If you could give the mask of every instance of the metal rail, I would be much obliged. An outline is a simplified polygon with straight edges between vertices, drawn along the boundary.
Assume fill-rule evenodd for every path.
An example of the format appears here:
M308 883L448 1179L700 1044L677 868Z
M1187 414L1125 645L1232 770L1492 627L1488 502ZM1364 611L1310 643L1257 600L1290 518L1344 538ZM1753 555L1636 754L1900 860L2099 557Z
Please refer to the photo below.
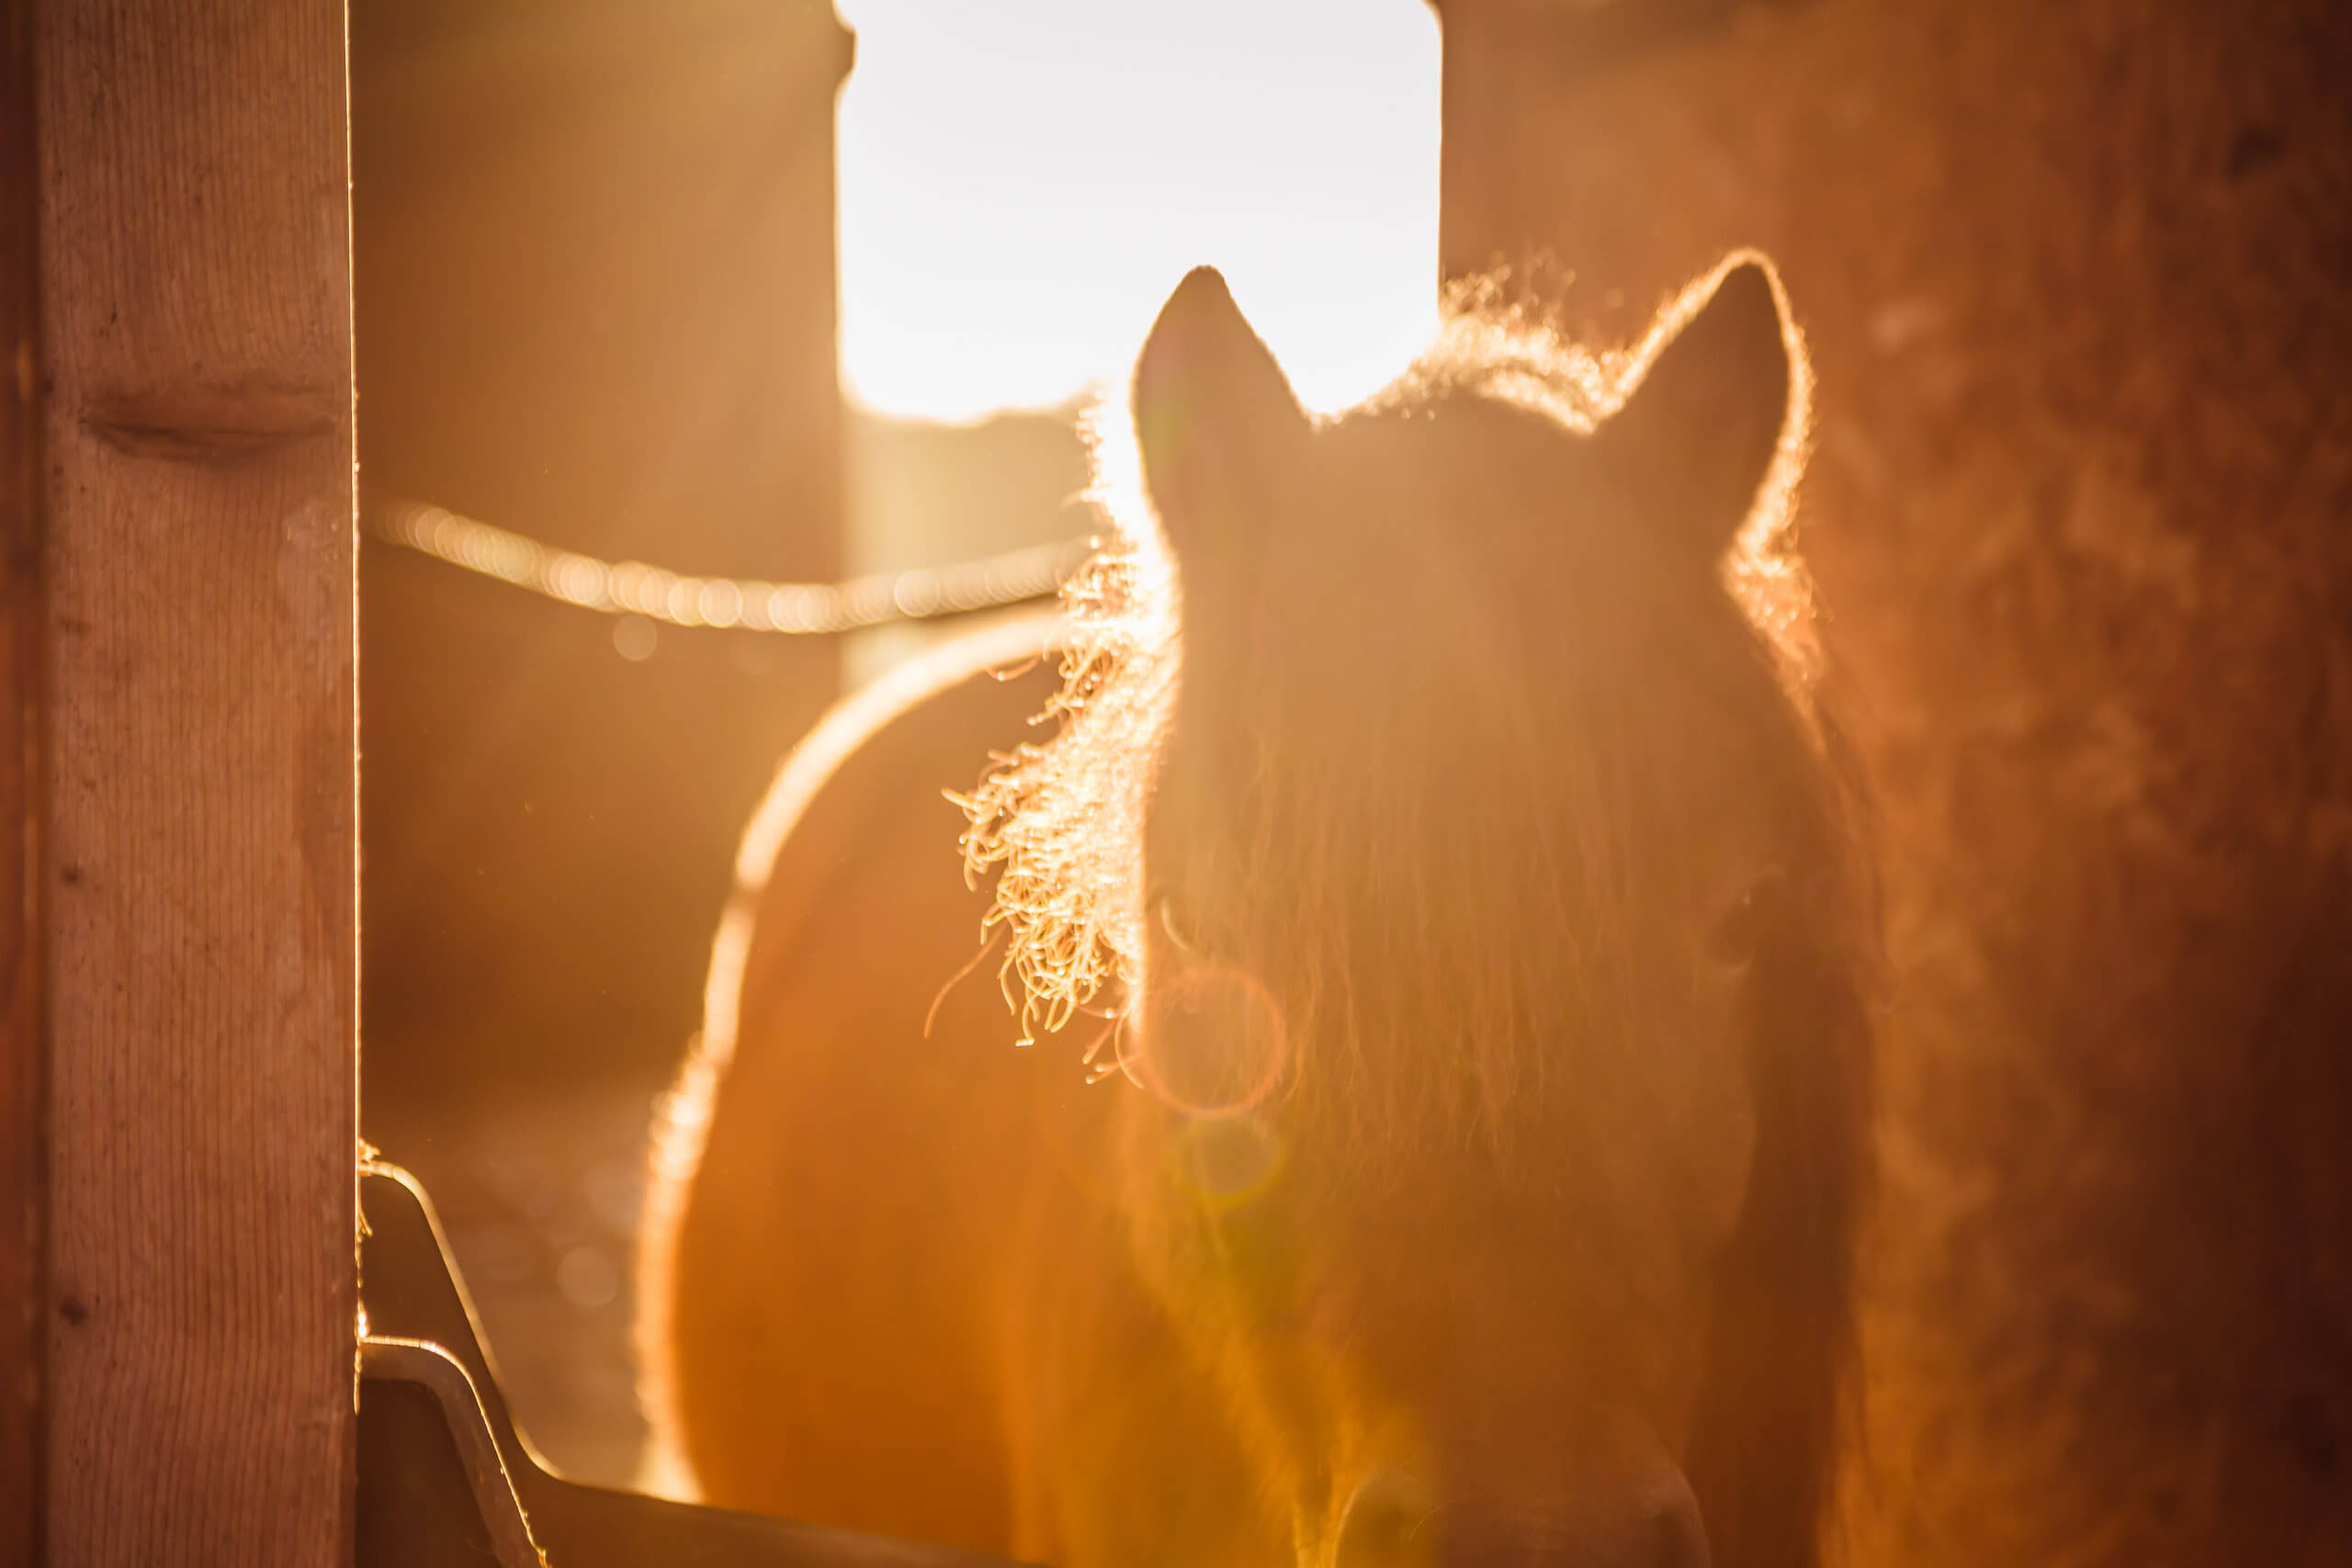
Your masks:
M365 512L370 534L377 538L565 604L613 615L637 615L668 625L800 636L826 636L888 623L937 619L1052 597L1095 547L1088 538L1068 539L945 566L872 574L827 584L691 575L637 561L615 562L561 548L416 499L389 498L372 502Z

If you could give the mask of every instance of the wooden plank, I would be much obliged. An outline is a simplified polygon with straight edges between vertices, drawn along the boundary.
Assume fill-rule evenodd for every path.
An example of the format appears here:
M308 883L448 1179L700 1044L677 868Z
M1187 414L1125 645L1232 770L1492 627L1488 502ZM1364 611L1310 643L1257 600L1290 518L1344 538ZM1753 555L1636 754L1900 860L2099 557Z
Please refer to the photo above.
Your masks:
M354 517L344 14L339 0L51 0L36 27L47 483L51 1247L46 1549L60 1564L325 1564L349 1557L353 1454L355 887Z
M40 637L37 421L36 169L32 115L31 0L0 0L0 1568L30 1568L40 1557L41 1394L40 1333L44 1284L44 1043L40 1026L36 854L40 820L37 753Z

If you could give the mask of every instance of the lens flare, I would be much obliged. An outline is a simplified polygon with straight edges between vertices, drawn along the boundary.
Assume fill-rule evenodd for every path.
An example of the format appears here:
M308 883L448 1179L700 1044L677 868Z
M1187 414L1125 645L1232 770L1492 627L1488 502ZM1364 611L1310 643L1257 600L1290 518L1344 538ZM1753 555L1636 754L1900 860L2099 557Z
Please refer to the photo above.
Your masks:
M1238 964L1212 960L1188 963L1163 976L1156 976L1141 999L1141 1020L1122 1032L1119 1064L1128 1077L1169 1107L1195 1118L1229 1118L1251 1111L1267 1103L1282 1083L1290 1066L1289 1032L1277 999L1253 974Z

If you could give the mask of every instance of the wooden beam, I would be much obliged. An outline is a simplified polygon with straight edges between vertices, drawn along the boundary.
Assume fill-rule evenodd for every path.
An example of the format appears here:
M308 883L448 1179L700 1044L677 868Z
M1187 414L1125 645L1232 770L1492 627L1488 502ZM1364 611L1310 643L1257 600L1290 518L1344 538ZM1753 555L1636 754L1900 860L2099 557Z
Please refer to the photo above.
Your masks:
M328 1565L349 1557L353 1456L355 886L354 513L344 11L339 0L36 0L46 455L50 1080L47 1551L56 1563Z
M37 847L40 829L39 662L41 629L37 408L36 164L32 100L31 0L0 0L0 1568L31 1568L39 1560L41 1526L42 1303L45 1298L45 1052L40 1013L40 909Z

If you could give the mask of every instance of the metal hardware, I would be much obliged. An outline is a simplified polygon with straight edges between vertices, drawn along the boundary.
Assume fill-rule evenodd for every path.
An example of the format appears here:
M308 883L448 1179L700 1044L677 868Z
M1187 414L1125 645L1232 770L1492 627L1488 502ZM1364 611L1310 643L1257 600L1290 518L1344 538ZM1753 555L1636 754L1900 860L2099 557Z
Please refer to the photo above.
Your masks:
M360 1339L360 1410L356 1568L405 1568L409 1564L448 1564L455 1568L548 1568L534 1540L492 1436L471 1379L459 1363L438 1346L422 1341L368 1336Z
M527 1443L506 1406L470 1305L422 1188L404 1169L371 1160L361 1167L362 1293L369 1332L362 1343L357 1568L1011 1568L1003 1562L940 1548L690 1505L571 1482L555 1473Z

